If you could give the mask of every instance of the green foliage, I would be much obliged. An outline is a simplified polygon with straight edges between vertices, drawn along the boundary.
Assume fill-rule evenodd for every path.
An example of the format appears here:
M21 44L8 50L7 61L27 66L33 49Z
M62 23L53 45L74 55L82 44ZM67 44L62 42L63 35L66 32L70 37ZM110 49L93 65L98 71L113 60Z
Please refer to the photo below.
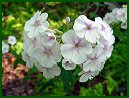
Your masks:
M107 89L110 96L113 91L118 91L118 83L113 79L112 78L109 74L106 78L108 79L106 81L107 85Z
M87 88L81 87L80 95L83 96L104 96L103 93L103 87L102 83L99 83L95 85L94 88Z

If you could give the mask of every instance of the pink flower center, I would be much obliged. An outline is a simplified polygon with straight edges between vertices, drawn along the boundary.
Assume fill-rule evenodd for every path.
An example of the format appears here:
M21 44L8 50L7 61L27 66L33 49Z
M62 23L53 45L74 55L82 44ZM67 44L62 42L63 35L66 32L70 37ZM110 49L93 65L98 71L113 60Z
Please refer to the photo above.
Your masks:
M79 44L75 44L75 47L78 48L81 46Z
M73 41L75 48L80 48L81 46L81 39L80 39Z
M42 25L41 24L40 20L36 20L34 24L35 27Z
M36 45L37 39L35 38L31 40L31 41L33 45L34 48Z
M53 49L50 48L46 48L44 52L48 57L52 54L51 50Z
M91 30L92 29L91 24L86 24L86 30Z
M101 24L102 30L103 31L105 31L106 27Z
M97 57L95 56L90 59L95 62L97 59Z

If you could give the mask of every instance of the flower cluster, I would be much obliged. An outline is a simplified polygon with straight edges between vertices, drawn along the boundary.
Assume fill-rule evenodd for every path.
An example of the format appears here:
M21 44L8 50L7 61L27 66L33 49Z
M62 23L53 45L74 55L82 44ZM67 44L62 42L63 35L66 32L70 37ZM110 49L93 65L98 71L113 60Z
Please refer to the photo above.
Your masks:
M2 43L2 52L3 54L9 52L9 45L15 45L17 41L15 36L9 36L8 39L8 44L6 44L3 40Z
M103 68L106 61L111 55L113 48L113 43L115 42L115 38L113 35L113 31L110 26L99 17L95 17L95 21L93 21L89 19L84 15L80 15L75 21L73 27L73 29L69 30L62 35L62 43L57 42L55 32L54 30L48 29L49 25L48 21L47 20L48 14L37 11L32 18L25 23L25 27L24 28L25 32L24 37L24 45L22 55L23 59L26 63L27 68L31 68L35 65L40 72L43 72L43 76L47 78L54 78L55 76L59 76L61 72L61 70L57 65L57 63L61 61L63 55L62 66L65 70L73 70L78 66L83 70L77 75L81 75L80 80L80 82L85 82L89 79L91 79L97 75L99 74L99 73ZM68 22L66 21L68 23L70 22L70 18L67 18Z
M40 11L37 11L31 19L26 22L24 28L25 32L24 37L24 43L22 55L23 60L26 62L26 66L29 68L31 68L35 65L40 72L43 72L43 76L47 78L54 78L56 76L60 75L61 71L59 67L57 66L57 62L60 62L61 60L60 46L58 42L56 41L56 37L53 30L48 29L49 24L47 20L48 14L46 13L42 13L42 15Z
M109 24L114 23L116 23L120 21L121 23L122 21L121 26L122 29L127 29L127 6L123 6L123 8L116 8L112 10L112 12L106 14L104 18L102 19Z
M95 21L93 21L89 19L84 15L80 15L75 21L74 23L73 30L68 30L67 32L63 34L62 39L63 43L64 43L61 47L61 53L64 58L62 62L62 66L67 70L73 70L75 69L77 65L81 67L83 71L78 74L81 75L80 80L80 82L85 82L89 79L91 79L97 75L103 68L106 61L111 55L113 48L113 44L115 40L115 37L113 36L113 32L109 25L105 22L99 17L95 18Z

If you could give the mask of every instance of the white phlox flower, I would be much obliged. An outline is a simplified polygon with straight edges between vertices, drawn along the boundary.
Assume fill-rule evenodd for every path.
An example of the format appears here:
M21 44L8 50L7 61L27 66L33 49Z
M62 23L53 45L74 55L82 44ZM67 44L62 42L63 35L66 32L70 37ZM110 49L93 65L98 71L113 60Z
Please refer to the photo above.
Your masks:
M58 42L56 42L53 46L49 47L51 46L45 46L42 44L43 45L39 45L35 48L34 49L34 57L38 63L39 62L42 66L43 67L48 67L49 68L53 66L58 62L60 62L61 58L60 50L60 46Z
M8 42L11 46L12 45L16 44L17 41L15 36L9 36L8 38Z
M100 28L98 24L99 23L93 22L95 21L89 20L85 15L81 15L75 20L73 28L75 31L76 35L80 38L84 38L88 41L92 43L96 43L98 37L99 39L100 37L99 30L98 29Z
M100 32L101 36L103 36L106 40L110 41L111 39L111 35L112 37L113 32L110 26L99 17L96 17L95 20L95 22L99 23L99 24L101 28L100 27Z
M124 8L115 8L112 10L113 11L104 15L106 16L102 19L108 24L115 23L122 22L121 25L122 30L123 29L127 29L127 6L122 7Z
M25 23L24 29L27 33L28 31L28 37L30 38L34 38L35 37L40 33L44 33L48 28L49 24L47 20L46 20L48 16L48 14L46 13L42 13L41 15L41 11L37 11L32 18Z
M5 43L2 41L2 54L10 52L9 51L9 45Z
M104 15L106 16L102 19L108 24L111 24L112 23L114 18L112 17L114 17L112 13L108 13Z
M65 44L64 43L61 47L61 53L63 57L67 59L72 61L72 62L76 64L80 64L84 62L86 59L86 54L90 54L92 51L93 50L91 44L87 41L84 39L80 38L76 35L74 30L71 30L67 31L67 32L63 34L62 39L62 40Z
M101 66L103 61L104 62L106 59L106 57L103 53L101 48L95 47L93 51L90 55L87 56L87 60L86 61L83 65L83 70L86 72L90 70L90 71L94 71L99 69Z

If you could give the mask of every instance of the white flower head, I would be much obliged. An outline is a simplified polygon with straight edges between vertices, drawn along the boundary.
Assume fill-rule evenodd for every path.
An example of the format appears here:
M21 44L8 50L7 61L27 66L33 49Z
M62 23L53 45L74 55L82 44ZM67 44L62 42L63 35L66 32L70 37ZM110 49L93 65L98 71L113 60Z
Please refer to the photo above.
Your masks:
M42 43L45 45L49 46L53 46L56 41L56 37L54 33L54 30L49 30L51 29L47 30L45 33L47 34L43 34L40 39L41 39Z
M85 82L89 80L88 79L92 80L93 78L99 74L99 71L95 70L97 71L89 71L85 72L83 71L78 74L81 75L82 73L82 76L81 76L79 81L81 82Z
M71 30L67 31L67 32L63 34L62 39L62 40L65 44L64 43L61 47L61 53L63 57L67 59L72 61L72 62L76 64L80 64L84 62L86 59L86 54L90 54L92 51L93 50L91 44L87 41L84 39L80 38L76 35L74 30Z
M108 24L111 24L112 23L114 18L113 13L108 13L104 15L106 16L102 19Z
M56 76L59 76L61 72L61 69L56 65L52 66L51 68L43 67L41 67L43 66L38 63L35 64L35 65L40 72L43 72L43 75L44 77L52 79L53 78Z
M100 27L100 32L101 36L102 36L107 40L111 40L111 37L113 33L113 31L108 24L99 17L96 17L95 20L95 22L99 23L99 24L101 28Z
M83 69L85 72L89 71L93 71L98 70L101 66L103 61L104 62L106 60L106 56L101 52L103 52L101 48L95 47L93 51L90 55L87 56L87 60L86 61L83 65Z
M9 36L8 38L8 42L11 46L12 45L16 44L17 41L15 36Z
M122 23L124 22L121 23L121 28L123 29L127 29L127 22Z
M81 15L75 20L74 24L73 28L74 28L76 35L80 38L84 38L84 36L86 40L92 43L96 43L97 39L101 37L100 36L99 31L98 32L99 27L97 23L88 19L85 15Z
M28 36L29 38L33 38L37 36L39 33L43 33L47 30L49 25L48 21L46 21L46 20L48 16L48 14L46 13L42 13L41 15L41 11L37 11L32 18L25 23L24 29L27 33L28 31Z
M63 59L62 62L62 67L66 70L74 70L76 68L76 64L70 61L71 60Z
M112 22L116 22L114 23L118 22L117 17L117 12L119 9L120 8L115 8L111 11L113 12L110 12L110 15L112 15Z
M3 53L8 53L9 51L9 45L5 43L2 41L2 53L5 54Z
M127 20L127 8L119 8L119 10L117 12L117 16L116 16L118 20L122 22L126 22Z
M35 49L34 47L34 51L32 52L34 52L34 56L37 62L39 62L42 66L43 67L48 67L49 68L53 66L58 62L60 62L61 58L60 50L60 46L58 42L56 42L53 46L49 47L51 46L45 46L42 44L43 45L38 45Z

